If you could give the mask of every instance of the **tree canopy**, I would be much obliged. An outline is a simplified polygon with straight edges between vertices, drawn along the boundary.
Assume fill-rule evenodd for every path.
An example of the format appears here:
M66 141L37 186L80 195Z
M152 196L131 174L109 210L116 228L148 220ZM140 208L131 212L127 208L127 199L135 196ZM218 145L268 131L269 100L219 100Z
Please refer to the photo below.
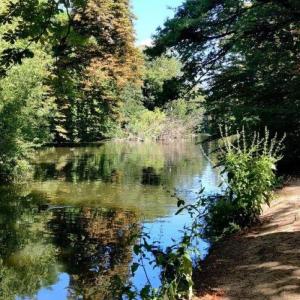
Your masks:
M300 83L299 69L300 47L300 3L296 0L283 1L279 0L270 0L266 1L254 0L249 1L239 0L206 1L188 0L178 9L174 18L167 20L163 28L159 30L155 37L155 46L147 51L151 54L156 55L170 51L181 58L184 65L185 75L189 82L193 84L202 84L206 89L206 104L207 112L211 118L211 129L215 134L218 130L218 126L223 124L229 126L234 130L239 127L244 126L254 129L261 129L266 126L274 133L287 133L287 149L290 157L299 156L298 147L300 136L300 96L298 87Z

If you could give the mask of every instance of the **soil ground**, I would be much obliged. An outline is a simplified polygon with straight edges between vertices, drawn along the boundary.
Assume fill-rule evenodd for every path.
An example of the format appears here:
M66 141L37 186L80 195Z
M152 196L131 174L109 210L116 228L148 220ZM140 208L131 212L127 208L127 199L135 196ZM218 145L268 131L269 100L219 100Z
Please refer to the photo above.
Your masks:
M203 265L202 270L196 277L195 281L196 295L193 300L289 300L300 300L300 179L288 184L281 190L277 194L276 200L273 201L270 208L266 207L262 216L262 224L248 231L223 241L215 245L208 256Z

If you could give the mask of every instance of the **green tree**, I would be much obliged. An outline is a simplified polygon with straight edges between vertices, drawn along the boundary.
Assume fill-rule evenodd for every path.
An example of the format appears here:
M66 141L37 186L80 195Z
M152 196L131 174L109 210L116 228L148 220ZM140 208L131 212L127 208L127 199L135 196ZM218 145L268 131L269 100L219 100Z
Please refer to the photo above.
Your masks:
M122 103L122 90L128 85L140 85L142 58L140 53L134 44L133 19L128 0L124 0L116 2L111 0L88 0L84 9L75 3L70 6L68 16L63 12L61 17L65 27L69 29L71 17L71 26L66 36L58 34L57 39L59 43L53 43L59 46L54 49L57 56L55 86L57 102L60 112L56 120L56 140L61 141L67 140L76 141L93 141L114 135L120 121L120 107Z
M0 87L0 127L1 131L0 154L0 176L3 181L10 181L22 176L30 169L28 161L32 148L50 141L93 141L115 135L125 117L121 116L122 110L123 92L128 85L136 89L141 85L141 66L143 62L141 54L134 44L133 19L128 0L116 1L111 0L57 1L43 0L39 1L5 0L0 4L0 30L1 34L0 57Z
M1 181L9 181L17 179L24 178L24 174L28 172L30 168L28 163L28 159L32 148L51 141L53 136L50 133L51 114L55 112L55 106L53 100L49 95L49 87L45 83L49 76L47 69L48 64L51 63L51 58L39 47L35 46L36 57L25 59L22 65L15 66L7 72L7 77L0 79L0 178ZM4 46L2 41L0 47Z
M143 84L144 106L149 109L153 110L157 107L163 107L167 103L180 97L181 89L181 81L180 83L181 71L182 65L179 60L174 57L170 58L164 55L153 60L147 59L143 79L144 83Z
M299 69L300 15L300 3L296 0L270 0L264 1L256 0L246 1L242 0L204 1L187 0L178 10L174 18L167 21L164 27L157 34L154 48L149 50L153 54L159 55L168 50L178 54L183 62L187 80L193 84L206 82L206 108L212 119L211 126L212 132L217 133L219 124L229 124L233 130L243 125L252 130L261 130L266 125L273 135L276 131L280 134L287 133L286 152L290 158L294 161L296 157L300 158L298 143L299 142L300 96L298 87L300 83Z
M0 9L0 25L5 26L11 23L17 24L12 28L6 28L3 34L3 39L11 44L0 52L0 63L3 75L16 63L21 64L24 58L33 56L35 51L29 46L39 41L46 45L55 59L52 84L53 91L58 109L54 123L55 138L57 142L68 141L95 140L112 135L118 121L119 123L121 99L120 92L126 84L140 84L140 67L142 60L140 53L136 48L134 44L133 17L128 0L115 1L111 0L83 0L79 1L53 0L30 1L14 0L5 0ZM15 44L19 40L24 41L22 45Z

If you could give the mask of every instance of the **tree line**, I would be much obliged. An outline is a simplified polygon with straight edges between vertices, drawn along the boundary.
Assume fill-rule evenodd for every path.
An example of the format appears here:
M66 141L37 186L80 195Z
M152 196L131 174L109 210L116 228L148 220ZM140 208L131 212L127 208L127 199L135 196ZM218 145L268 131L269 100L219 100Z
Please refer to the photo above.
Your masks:
M219 127L227 126L232 134L243 127L248 130L263 132L265 127L269 128L271 135L287 135L285 142L286 148L283 164L288 172L295 167L295 163L300 161L300 96L299 92L300 78L299 65L300 51L300 2L296 0L248 0L224 0L220 1L206 0L186 0L178 9L174 18L167 20L162 29L157 32L154 47L148 51L153 55L158 55L169 51L180 57L184 66L186 81L189 85L202 84L204 88L206 112L211 121L209 125L211 134L219 136Z
M203 104L208 123L204 126L212 136L218 136L220 127L226 126L232 134L243 127L247 130L262 132L266 126L272 134L287 135L284 165L290 169L291 164L300 160L299 143L300 138L299 61L300 8L297 0L205 1L187 0L177 9L174 17L167 20L154 37L154 46L143 51L135 46L133 16L129 0L27 0L4 0L0 7L0 127L1 131L0 152L0 162L1 178L6 180L18 177L22 170L29 168L27 157L33 148L47 143L88 142L113 137L155 138L169 134L168 123L180 134L182 122L195 129L200 122L203 111L198 107ZM170 122L168 117L176 121Z
M0 6L0 128L1 132L0 151L0 176L3 181L18 180L31 172L29 161L34 148L51 143L59 144L66 143L92 142L113 137L144 139L156 139L165 135L170 119L174 120L175 134L182 134L181 129L191 111L198 111L200 99L187 103L180 97L183 93L180 86L181 70L182 65L178 59L164 55L152 61L135 45L134 20L129 0L40 0L4 0ZM193 128L198 124L191 122L188 127ZM170 100L176 100L169 106ZM194 119L199 117L194 113Z

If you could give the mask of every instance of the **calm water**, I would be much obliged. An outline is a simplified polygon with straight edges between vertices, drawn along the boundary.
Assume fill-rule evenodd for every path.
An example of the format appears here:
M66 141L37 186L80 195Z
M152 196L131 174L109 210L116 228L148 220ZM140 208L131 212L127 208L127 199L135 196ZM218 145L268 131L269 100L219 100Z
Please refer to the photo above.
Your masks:
M130 274L130 266L135 259L132 248L132 243L127 243L133 233L144 231L150 234L152 240L160 241L164 247L180 239L180 231L190 220L186 214L175 216L177 199L172 196L175 192L182 198L189 202L195 201L201 184L206 187L206 193L215 193L219 184L218 176L207 159L203 155L199 146L192 142L175 142L168 145L109 142L97 147L47 149L40 152L35 159L35 178L33 182L25 186L4 187L0 189L0 299L38 299L42 300L85 299L112 299L110 284L116 273L124 280L133 280L136 286L142 286L145 282L145 274L140 269L133 279ZM154 270L146 264L147 272L153 285L159 285L158 270ZM203 241L199 246L204 252L207 246Z

